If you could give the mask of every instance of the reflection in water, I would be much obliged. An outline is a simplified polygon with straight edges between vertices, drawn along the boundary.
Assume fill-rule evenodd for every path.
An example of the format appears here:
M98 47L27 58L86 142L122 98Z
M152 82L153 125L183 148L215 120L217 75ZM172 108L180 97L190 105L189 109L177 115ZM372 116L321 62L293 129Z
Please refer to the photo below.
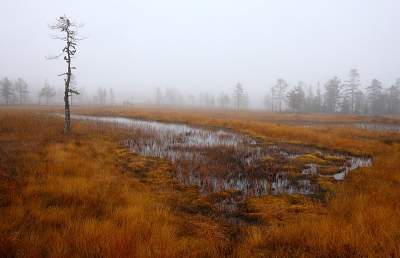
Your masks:
M291 122L290 125L300 126L307 127L324 127L328 126L345 127L350 127L359 128L365 130L374 131L387 132L391 132L400 133L400 124L380 123L369 122L341 123L336 123L328 122L330 123L318 122Z
M317 177L322 176L332 177L342 181L348 172L359 167L371 166L371 159L340 154L325 150L321 150L314 147L289 144L283 144L267 145L259 144L246 134L234 133L226 130L190 127L186 125L110 117L73 116L73 118L97 120L121 124L129 126L129 130L135 130L136 137L127 140L123 143L132 151L142 155L155 156L169 160L174 166L173 177L180 183L199 186L201 192L206 194L219 192L230 189L234 189L240 191L244 197L253 197L270 194L291 193L311 194L318 192Z

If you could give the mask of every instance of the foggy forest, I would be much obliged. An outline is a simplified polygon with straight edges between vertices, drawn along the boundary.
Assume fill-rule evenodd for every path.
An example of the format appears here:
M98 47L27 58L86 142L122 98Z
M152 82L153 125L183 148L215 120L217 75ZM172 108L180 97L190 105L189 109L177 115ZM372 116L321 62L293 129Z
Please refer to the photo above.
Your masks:
M360 84L360 75L356 69L351 69L347 78L343 81L335 76L327 81L321 86L318 82L316 88L299 81L297 85L291 87L282 79L278 79L276 84L268 88L261 103L253 103L244 86L240 83L232 87L232 91L226 93L222 91L218 94L203 92L196 94L183 94L176 88L167 88L163 89L156 87L150 96L135 96L130 98L116 97L113 87L107 88L99 86L95 92L90 94L82 87L78 87L74 76L70 87L77 90L80 94L70 99L74 105L132 105L136 104L193 108L226 109L260 109L271 111L338 113L345 114L368 115L399 114L400 102L400 77L389 87L384 88L379 80L373 79L370 85L365 86L363 91ZM63 104L63 89L57 89L46 81L35 97L29 92L29 86L23 78L11 79L4 77L0 83L0 94L2 98L2 103L6 105L46 105Z

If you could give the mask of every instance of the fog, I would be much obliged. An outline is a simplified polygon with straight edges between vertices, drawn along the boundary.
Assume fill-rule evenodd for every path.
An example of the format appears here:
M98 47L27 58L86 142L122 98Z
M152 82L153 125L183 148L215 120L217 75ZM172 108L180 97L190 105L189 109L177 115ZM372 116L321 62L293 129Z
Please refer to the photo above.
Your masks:
M27 1L16 0L12 1L0 0L1 33L0 48L0 78L16 79L21 76L28 84L31 92L43 87L45 80L57 88L63 88L63 78L57 75L66 72L66 63L61 59L46 61L45 56L60 54L65 42L51 39L49 35L54 33L46 25L55 22L55 18L64 15L84 25L79 35L88 37L79 43L73 64L78 88L84 86L88 92L93 94L98 87L113 88L118 101L128 99L134 102L154 101L155 89L176 88L182 95L206 92L217 97L221 90L231 96L237 83L241 83L252 107L261 107L263 98L280 77L292 87L301 81L316 88L318 81L322 88L325 82L335 76L344 81L348 79L349 69L357 69L360 75L361 88L368 86L374 78L380 80L384 88L390 87L400 75L400 1L214 1L75 1Z

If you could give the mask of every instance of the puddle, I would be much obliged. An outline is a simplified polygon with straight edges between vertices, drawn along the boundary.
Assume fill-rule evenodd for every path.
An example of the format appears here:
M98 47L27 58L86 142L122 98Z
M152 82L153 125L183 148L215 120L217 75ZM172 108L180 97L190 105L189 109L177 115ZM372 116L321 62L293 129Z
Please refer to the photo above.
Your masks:
M303 122L293 122L295 123L290 123L290 125L294 125L306 127L323 127L328 126L347 127L351 127L372 131L387 132L391 132L400 133L400 125L395 124L381 123L364 122L354 123L329 123L309 122L311 123Z
M355 123L351 125L350 125L351 128L351 126L359 128L366 130L371 130L385 132L394 132L399 133L400 131L400 126L398 125L389 124L375 123ZM348 124L341 124L338 126L348 127L350 127L349 126Z
M367 167L372 165L371 159L366 157L345 156L342 154L307 146L285 144L269 145L260 146L248 135L217 129L191 127L183 124L176 124L111 117L72 116L76 119L88 119L115 123L127 126L130 130L134 130L137 137L125 140L124 144L132 151L141 155L161 157L169 161L174 165L173 177L180 183L199 186L201 192L205 194L221 192L225 190L234 189L240 191L244 197L255 197L269 194L290 193L311 194L319 191L315 180L320 176L331 177L337 180L343 180L350 171L359 167Z

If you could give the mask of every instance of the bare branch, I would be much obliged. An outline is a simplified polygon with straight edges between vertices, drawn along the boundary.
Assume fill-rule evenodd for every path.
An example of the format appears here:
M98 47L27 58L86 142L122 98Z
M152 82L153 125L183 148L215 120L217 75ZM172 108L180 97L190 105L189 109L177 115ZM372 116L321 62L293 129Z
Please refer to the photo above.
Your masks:
M77 95L81 94L78 92L78 91L70 89L68 89L68 91Z
M56 56L45 56L46 59L49 60L57 59L65 53L61 53L60 55Z

